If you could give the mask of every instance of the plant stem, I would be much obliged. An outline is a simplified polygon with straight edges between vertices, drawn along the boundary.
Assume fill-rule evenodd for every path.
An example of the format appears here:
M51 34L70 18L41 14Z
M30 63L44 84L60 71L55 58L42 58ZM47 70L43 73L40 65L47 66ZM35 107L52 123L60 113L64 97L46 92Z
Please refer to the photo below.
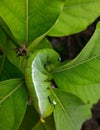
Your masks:
M34 51L33 50L39 43L45 36L46 35L43 35L37 38L32 42L28 48L29 53L30 52Z

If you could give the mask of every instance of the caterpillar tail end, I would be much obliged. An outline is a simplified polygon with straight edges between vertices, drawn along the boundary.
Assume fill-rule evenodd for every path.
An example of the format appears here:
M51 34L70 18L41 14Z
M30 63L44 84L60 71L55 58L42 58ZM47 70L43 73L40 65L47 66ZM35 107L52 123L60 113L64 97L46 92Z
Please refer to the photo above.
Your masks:
M42 118L40 118L40 121L43 123L45 123L45 120Z

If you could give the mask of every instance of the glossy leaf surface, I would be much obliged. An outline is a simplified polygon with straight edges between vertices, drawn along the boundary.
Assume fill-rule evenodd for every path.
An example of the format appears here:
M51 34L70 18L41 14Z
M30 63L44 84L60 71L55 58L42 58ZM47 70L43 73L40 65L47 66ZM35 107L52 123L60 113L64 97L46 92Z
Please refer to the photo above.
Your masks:
M6 24L7 24L15 38L23 42L26 40L27 41L25 42L30 41L43 34L47 32L55 23L58 18L63 6L63 0L50 0L52 1L44 0L15 0L17 1L9 0L0 0L0 15Z
M81 99L87 103L92 103L92 104L98 100L100 96L99 97L100 85L100 50L100 45L99 41L100 35L100 22L97 27L96 32L95 31L94 35L89 42L78 56L72 61L68 63L65 63L61 66L59 68L56 72L55 71L54 78L58 86L63 89L75 94L76 95L81 98Z
M83 122L85 118L89 118L90 114L88 107L88 106L85 105L79 98L72 94L62 90L55 90L54 93L55 91L56 99L55 97L56 103L54 113L54 117L56 126L56 130L75 130L73 129L78 130L80 130L81 126L81 125Z
M18 130L18 128L20 125L22 120L25 113L26 108L27 96L26 89L24 88L24 84L22 79L10 79L12 80L8 80L1 82L0 83L0 129L3 130Z
M74 1L76 0L65 0L65 4L63 10L63 11L58 19L57 23L55 25L49 33L48 35L55 36L62 36L71 34L79 32L83 30L91 23L100 15L100 10L99 5L100 7L100 1L98 0L83 0L85 1L80 0Z

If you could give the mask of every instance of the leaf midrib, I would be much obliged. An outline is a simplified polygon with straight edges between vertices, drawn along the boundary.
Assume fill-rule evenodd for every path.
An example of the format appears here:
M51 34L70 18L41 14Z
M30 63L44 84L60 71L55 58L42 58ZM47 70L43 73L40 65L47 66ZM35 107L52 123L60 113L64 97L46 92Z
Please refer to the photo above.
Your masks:
M22 82L20 83L11 91L9 92L11 93L9 93L0 100L0 105L2 103L8 98L21 87L22 87L23 82L22 84Z
M67 113L63 105L60 100L57 96L56 94L50 86L50 89L52 93L59 105L63 111L66 117L69 121L70 122L72 127L75 128L74 124L73 123L73 122L70 117Z
M56 73L68 70L72 69L86 63L91 61L99 57L100 57L100 53L90 58L83 60L79 63L74 64L75 63L77 59L74 60L73 64L74 65L71 64L70 66L66 66L68 65L66 64L62 66L57 68L53 73ZM69 63L70 63L70 62L69 61Z

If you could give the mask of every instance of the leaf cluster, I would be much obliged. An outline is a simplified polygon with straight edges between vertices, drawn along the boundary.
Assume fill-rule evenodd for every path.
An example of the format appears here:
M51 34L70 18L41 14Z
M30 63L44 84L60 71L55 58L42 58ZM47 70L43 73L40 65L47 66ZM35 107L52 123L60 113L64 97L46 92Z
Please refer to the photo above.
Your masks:
M100 40L100 23L97 24L96 29L92 37L77 57L70 61L61 62L59 54L55 52L50 43L46 37L49 36L64 36L77 33L85 29L91 23L100 15L100 0L76 0L78 1L70 0L15 0L0 0L0 130L40 130L80 130L83 122L87 119L91 117L90 109L93 104L99 100L100 96Z

